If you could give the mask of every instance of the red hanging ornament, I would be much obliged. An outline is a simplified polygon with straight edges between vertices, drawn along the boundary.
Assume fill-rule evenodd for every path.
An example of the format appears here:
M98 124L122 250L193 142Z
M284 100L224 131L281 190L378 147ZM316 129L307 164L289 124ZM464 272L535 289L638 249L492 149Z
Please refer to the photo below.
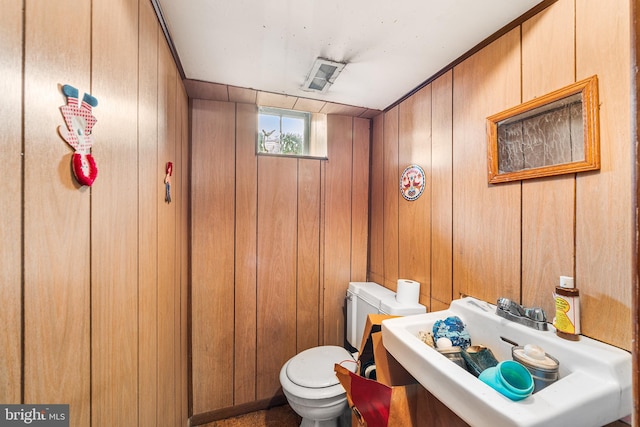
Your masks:
M73 172L78 182L83 185L91 186L95 180L97 175L97 170L93 156L90 154L82 154L77 152L73 154Z
M92 129L97 120L92 113L92 108L97 106L97 99L89 94L84 93L81 105L79 102L78 95L78 89L69 85L63 85L62 90L67 99L67 105L60 107L67 128L60 126L58 128L59 134L75 151L72 160L72 169L77 181L82 185L91 186L95 180L98 172L95 161L90 152L93 143L92 136Z
M165 177L164 181L165 185L165 202L170 203L171 203L171 199L170 188L171 185L170 178L172 174L173 165L172 162L167 162L165 172Z

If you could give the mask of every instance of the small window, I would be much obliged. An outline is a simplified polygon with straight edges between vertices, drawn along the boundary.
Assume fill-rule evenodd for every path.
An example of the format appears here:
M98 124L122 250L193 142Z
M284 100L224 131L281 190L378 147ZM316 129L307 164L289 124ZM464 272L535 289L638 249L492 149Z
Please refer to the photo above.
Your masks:
M311 114L307 112L281 109L269 107L259 107L258 118L257 152L261 154L291 155L296 156L305 156L309 155L310 145L310 124Z

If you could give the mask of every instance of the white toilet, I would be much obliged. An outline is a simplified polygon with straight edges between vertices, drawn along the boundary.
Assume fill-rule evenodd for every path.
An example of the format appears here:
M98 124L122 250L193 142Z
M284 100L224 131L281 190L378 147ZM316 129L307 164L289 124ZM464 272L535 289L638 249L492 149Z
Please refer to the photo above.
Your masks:
M352 354L340 346L320 346L303 351L287 361L280 371L280 383L290 406L302 419L301 427L339 427L339 417L347 410L346 392L339 382L334 371L334 364L338 363L355 373L357 354ZM348 287L346 299L347 310L346 327L347 342L355 348L359 350L368 314L380 313L401 316L426 312L426 307L417 303L413 304L403 304L398 302L394 292L373 282L351 282Z

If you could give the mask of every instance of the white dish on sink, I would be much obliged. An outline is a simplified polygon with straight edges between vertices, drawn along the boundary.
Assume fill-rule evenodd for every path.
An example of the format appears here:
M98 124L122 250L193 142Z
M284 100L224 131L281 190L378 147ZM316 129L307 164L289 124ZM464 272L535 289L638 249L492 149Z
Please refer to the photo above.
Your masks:
M466 297L452 302L448 310L388 319L382 322L383 345L416 379L425 388L465 421L475 427L516 426L520 427L587 426L599 427L629 415L632 410L632 360L629 352L583 336L577 341L569 341L557 337L551 324L548 331L539 331L503 318L495 314L496 306L471 297ZM450 316L457 316L465 323L473 345L483 345L490 348L498 361L511 360L511 350L514 345L537 344L560 362L559 380L521 401L513 401L502 395L418 339L419 331L431 331L434 323Z

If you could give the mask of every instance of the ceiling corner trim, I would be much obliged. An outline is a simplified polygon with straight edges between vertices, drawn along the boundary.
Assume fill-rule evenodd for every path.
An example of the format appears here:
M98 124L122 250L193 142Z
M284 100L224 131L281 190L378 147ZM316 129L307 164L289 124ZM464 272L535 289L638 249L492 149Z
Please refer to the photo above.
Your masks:
M160 26L164 35L169 48L181 78L182 81L186 79L185 73L176 49L170 34L163 14L160 5L157 0L151 0L151 2Z

